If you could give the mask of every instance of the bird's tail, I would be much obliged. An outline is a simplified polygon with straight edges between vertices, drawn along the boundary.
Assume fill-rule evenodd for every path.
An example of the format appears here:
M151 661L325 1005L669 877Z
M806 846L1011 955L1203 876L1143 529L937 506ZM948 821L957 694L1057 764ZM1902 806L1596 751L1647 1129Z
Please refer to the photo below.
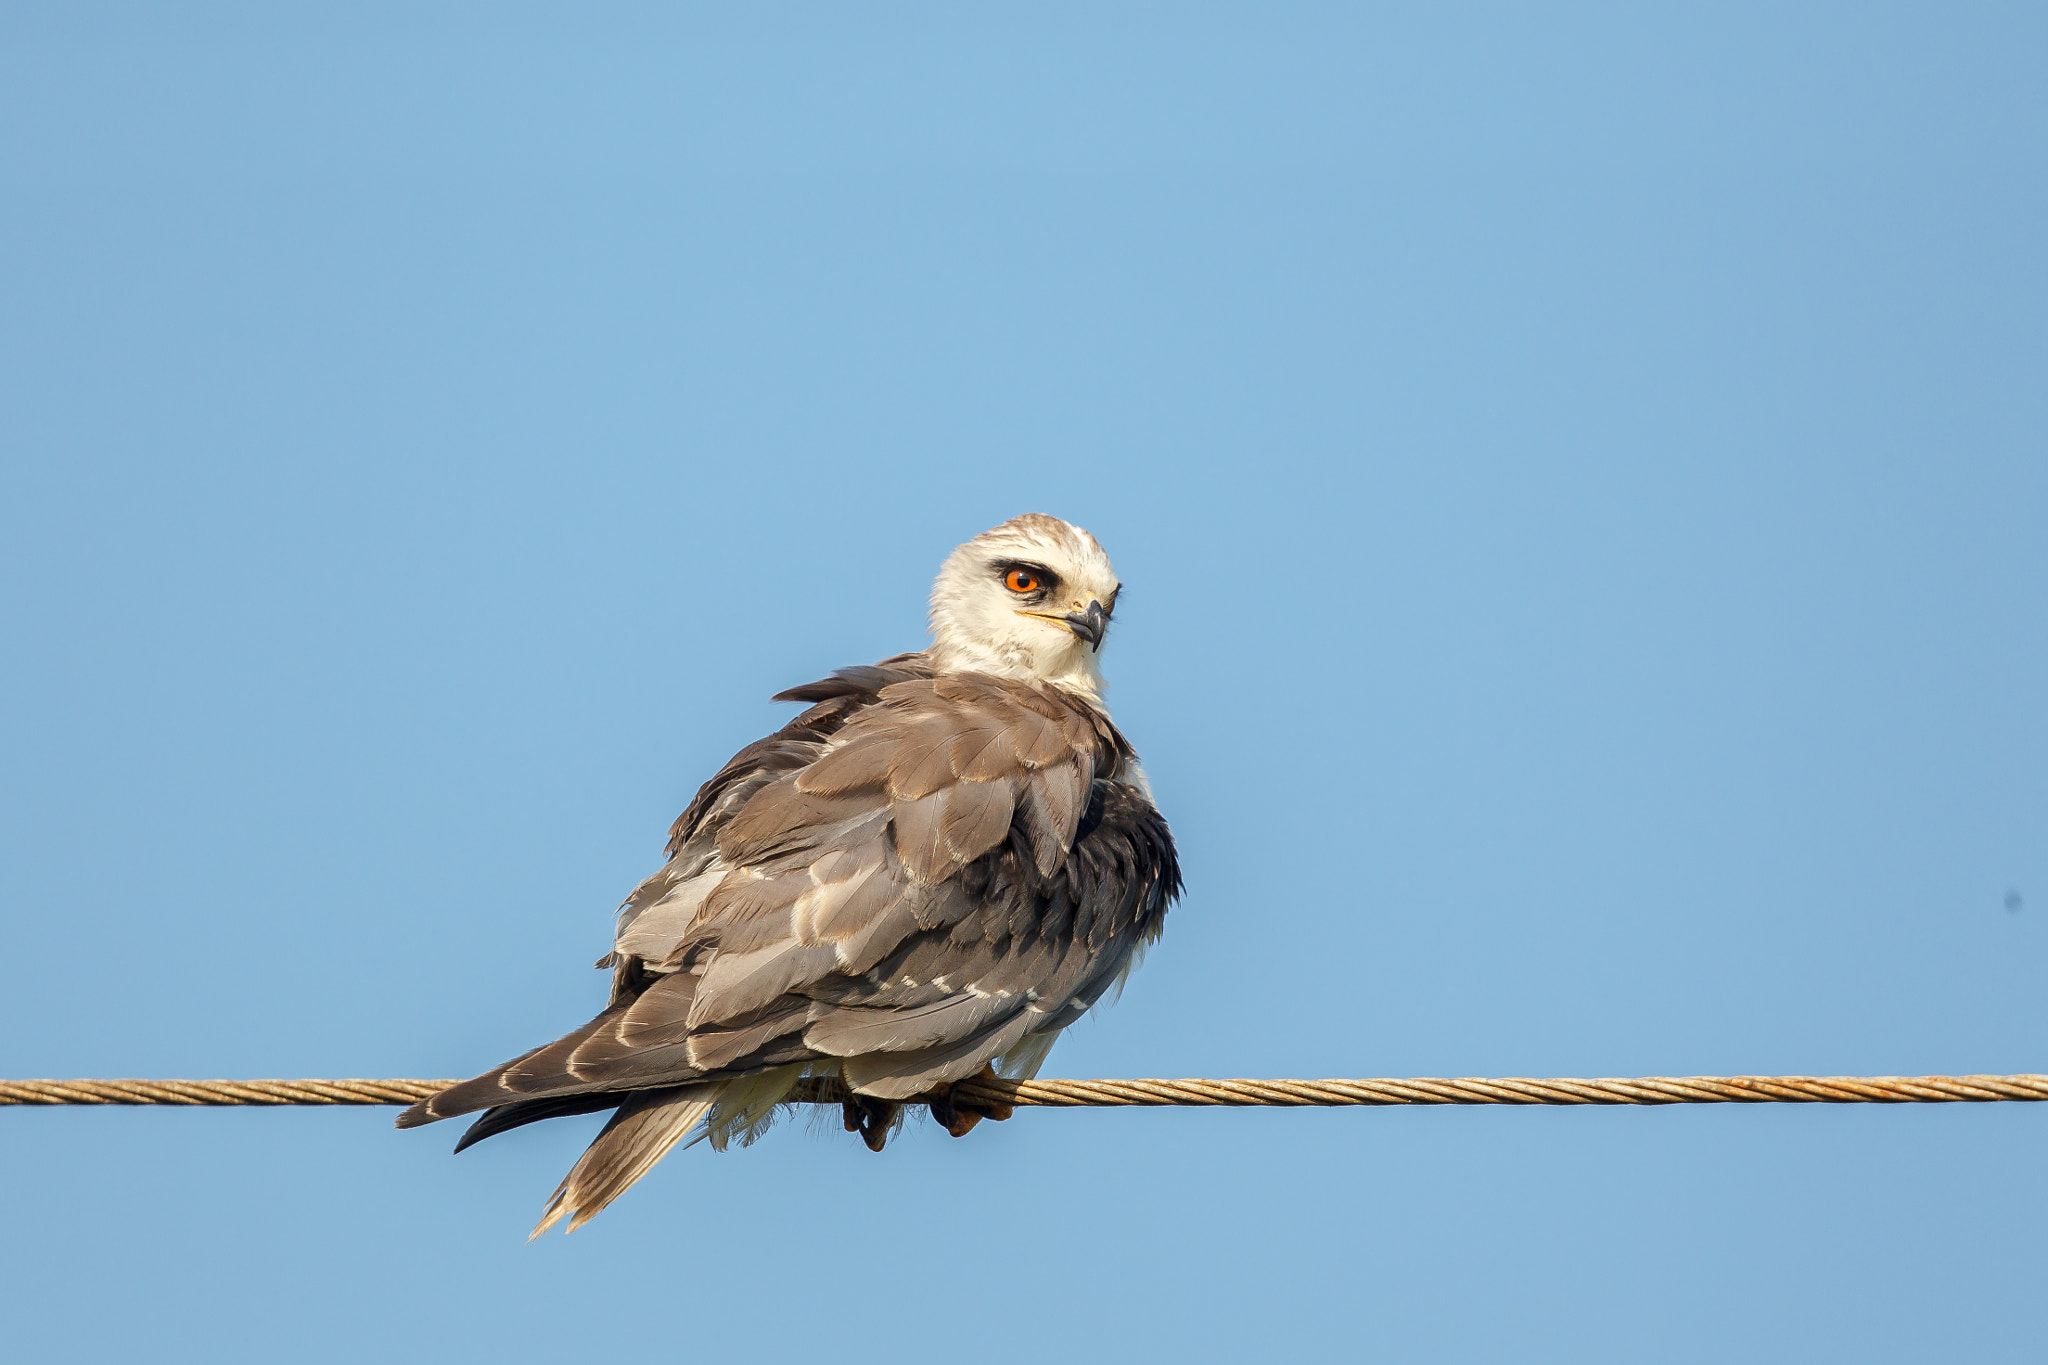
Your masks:
M529 1239L536 1238L566 1216L569 1220L567 1232L575 1231L628 1189L706 1117L724 1086L702 1084L633 1093L621 1106L557 1188Z

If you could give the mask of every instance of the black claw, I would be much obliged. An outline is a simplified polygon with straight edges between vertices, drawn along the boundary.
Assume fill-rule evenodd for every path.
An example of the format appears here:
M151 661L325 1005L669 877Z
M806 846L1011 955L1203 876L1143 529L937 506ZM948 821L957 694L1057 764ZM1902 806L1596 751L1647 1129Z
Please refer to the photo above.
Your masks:
M859 1132L868 1150L878 1153L883 1150L887 1140L889 1126L894 1117L897 1106L891 1102L856 1096L842 1101L842 1118L847 1131Z

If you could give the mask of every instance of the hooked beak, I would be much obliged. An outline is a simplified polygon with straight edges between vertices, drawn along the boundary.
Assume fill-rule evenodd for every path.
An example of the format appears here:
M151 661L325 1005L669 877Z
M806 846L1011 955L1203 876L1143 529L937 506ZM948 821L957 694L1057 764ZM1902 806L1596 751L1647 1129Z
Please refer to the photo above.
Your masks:
M1075 636L1087 642L1093 651L1098 653L1109 622L1109 615L1098 600L1091 600L1085 611L1069 613L1059 618L1072 632Z

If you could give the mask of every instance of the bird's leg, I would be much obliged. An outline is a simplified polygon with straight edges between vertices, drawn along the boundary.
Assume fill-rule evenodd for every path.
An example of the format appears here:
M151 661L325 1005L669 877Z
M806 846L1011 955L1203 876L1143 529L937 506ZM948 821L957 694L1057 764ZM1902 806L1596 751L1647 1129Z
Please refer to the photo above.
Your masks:
M1012 1106L1004 1104L977 1105L957 1104L952 1097L953 1083L942 1083L934 1087L929 1105L933 1117L953 1137L964 1137L984 1117L997 1121L1009 1120L1013 1112ZM992 1080L996 1077L992 1064L987 1064L970 1080Z
M889 1127L895 1116L898 1106L891 1102L858 1095L852 1095L842 1101L842 1116L846 1132L859 1132L870 1151L880 1153L886 1143Z

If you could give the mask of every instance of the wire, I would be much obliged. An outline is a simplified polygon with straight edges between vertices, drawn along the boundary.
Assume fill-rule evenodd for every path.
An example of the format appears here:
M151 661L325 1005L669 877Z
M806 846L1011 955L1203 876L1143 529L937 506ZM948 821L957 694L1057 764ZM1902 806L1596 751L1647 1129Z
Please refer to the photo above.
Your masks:
M1187 1079L965 1080L952 1086L951 1101L971 1109L999 1107L1477 1105L1652 1105L1706 1103L1916 1103L2048 1101L2048 1074L1898 1077L1712 1076L1616 1078ZM150 1105L235 1106L411 1104L456 1083L450 1080L397 1079L188 1080L72 1079L0 1081L0 1105ZM840 1103L847 1094L835 1080L809 1080L790 1095L797 1102Z

